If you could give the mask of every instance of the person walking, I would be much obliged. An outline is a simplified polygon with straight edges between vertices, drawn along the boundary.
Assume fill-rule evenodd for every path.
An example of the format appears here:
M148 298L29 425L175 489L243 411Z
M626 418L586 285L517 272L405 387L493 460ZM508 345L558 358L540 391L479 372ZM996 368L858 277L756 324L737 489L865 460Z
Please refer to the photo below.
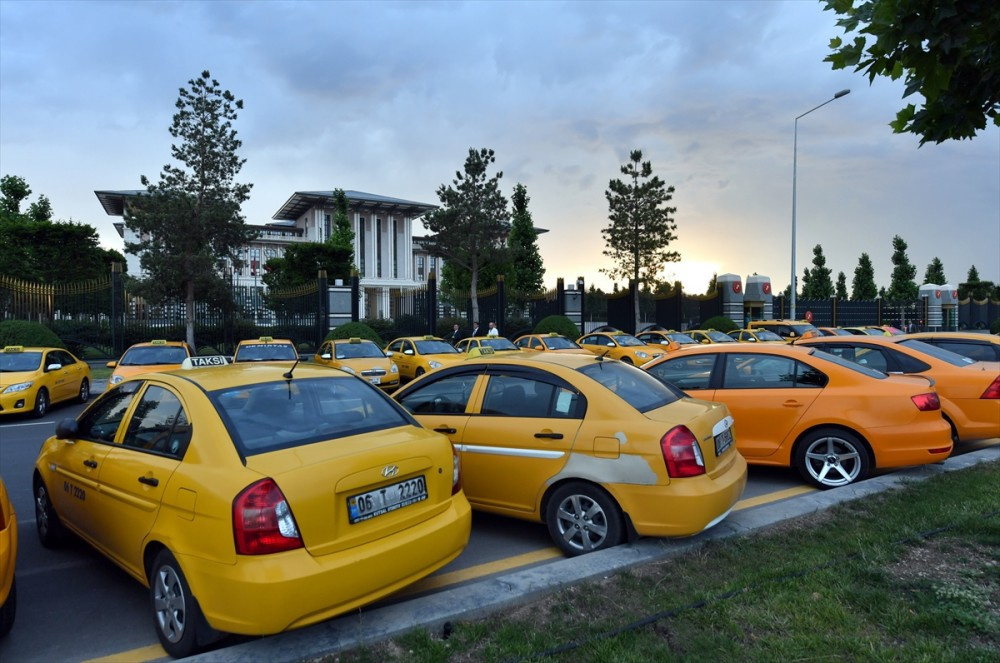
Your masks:
M488 324L489 328L487 333L487 337L488 336L494 337L499 336L499 331L496 326L495 322L490 321Z

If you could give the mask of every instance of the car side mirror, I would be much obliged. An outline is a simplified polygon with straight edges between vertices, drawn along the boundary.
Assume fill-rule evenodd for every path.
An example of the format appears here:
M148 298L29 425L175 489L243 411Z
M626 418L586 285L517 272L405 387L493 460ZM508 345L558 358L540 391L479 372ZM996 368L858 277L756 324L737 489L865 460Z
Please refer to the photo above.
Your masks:
M46 367L45 372L49 372L61 369L62 368L62 364L58 363L53 363L51 364L50 364Z
M72 418L65 418L59 422L56 428L55 435L57 439L72 439L78 437L78 424L76 419Z
M384 353L387 358L391 358L393 356L394 352L392 351L385 351Z
M117 361L111 361L107 362L106 367L109 368L113 369L117 367Z
M408 349L404 351L404 354L409 355L414 355L413 350L409 349Z
M324 360L329 360L332 358L331 354L327 353L325 353L320 355L320 357Z

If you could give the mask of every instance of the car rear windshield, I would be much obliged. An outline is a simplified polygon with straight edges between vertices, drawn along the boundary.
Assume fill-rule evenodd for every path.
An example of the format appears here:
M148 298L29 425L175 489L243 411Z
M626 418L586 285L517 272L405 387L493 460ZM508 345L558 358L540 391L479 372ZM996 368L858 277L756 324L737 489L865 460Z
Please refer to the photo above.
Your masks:
M976 362L965 356L956 353L921 341L916 339L907 339L898 342L911 348L940 360L956 366L967 366Z
M289 344L283 343L262 343L258 344L247 344L238 346L234 361L239 362L274 361L295 361L298 357L295 348Z
M602 361L588 364L577 370L597 382L624 400L639 412L645 412L659 408L674 402L683 397L683 393L673 389L643 370L617 361Z
M415 342L417 350L421 355L438 354L457 354L458 352L452 345L442 340L420 340Z
M246 456L407 425L417 425L406 412L377 389L356 378L329 377L299 379L238 386L211 392L209 396L226 425L236 447Z
M882 372L826 352L814 347L815 348L811 348L813 356L819 359L830 362L858 373L879 379L887 378L887 374Z
M187 351L182 346L145 346L130 348L123 356L118 365L125 366L144 366L166 364L181 364L188 355Z

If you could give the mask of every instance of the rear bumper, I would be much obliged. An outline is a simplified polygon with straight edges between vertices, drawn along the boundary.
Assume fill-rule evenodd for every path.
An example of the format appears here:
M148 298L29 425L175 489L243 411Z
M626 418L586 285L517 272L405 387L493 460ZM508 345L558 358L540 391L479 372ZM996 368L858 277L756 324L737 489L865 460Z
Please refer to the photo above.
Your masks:
M950 425L942 418L931 425L922 422L907 426L896 426L862 430L874 454L876 468L882 469L909 466L939 462L948 458L952 450Z
M179 556L178 560L208 622L212 627L225 632L252 635L271 634L325 620L382 598L428 575L457 557L468 543L471 525L471 509L463 493L452 497L450 507L436 516L389 537L322 557L314 557L303 549L263 556L240 556L235 565L220 564L193 556Z
M747 481L747 464L741 454L735 452L733 460L724 472L713 477L706 475L671 480L668 485L609 484L605 485L628 515L637 533L643 536L674 537L694 535L719 522L728 514L742 495Z

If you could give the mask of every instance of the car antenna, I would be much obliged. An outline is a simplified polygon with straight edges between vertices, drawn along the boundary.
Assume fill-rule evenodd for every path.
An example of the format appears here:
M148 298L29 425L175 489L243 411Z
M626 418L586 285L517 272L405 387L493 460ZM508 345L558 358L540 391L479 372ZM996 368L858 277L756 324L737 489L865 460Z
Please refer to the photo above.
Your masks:
M293 372L299 362L298 356L291 368L283 374L283 378L290 381L293 377Z

